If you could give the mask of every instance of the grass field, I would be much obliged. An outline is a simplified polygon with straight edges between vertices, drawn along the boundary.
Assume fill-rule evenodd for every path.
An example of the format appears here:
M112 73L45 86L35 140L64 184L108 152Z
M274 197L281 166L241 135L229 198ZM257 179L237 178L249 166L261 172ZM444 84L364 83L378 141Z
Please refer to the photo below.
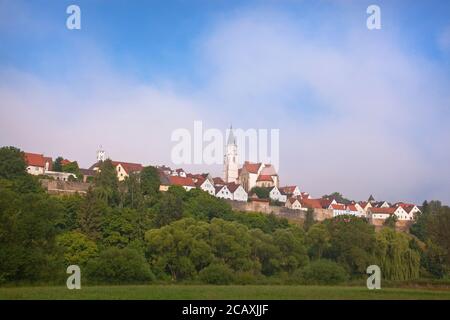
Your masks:
M197 299L201 300L218 299L278 299L282 300L297 299L422 299L450 299L450 290L412 289L384 288L380 290L369 290L363 287L323 286L284 286L280 285L240 286L186 285L143 285L133 286L98 286L84 287L80 290L69 290L64 287L0 287L0 300L11 299L127 299Z

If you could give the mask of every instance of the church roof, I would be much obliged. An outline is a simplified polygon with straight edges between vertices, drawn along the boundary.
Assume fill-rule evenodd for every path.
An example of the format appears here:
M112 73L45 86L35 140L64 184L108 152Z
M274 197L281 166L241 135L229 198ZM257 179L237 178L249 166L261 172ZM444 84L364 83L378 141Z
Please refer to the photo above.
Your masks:
M260 163L253 163L246 161L245 160L243 167L244 168L245 168L247 172L254 174L257 174L262 164Z

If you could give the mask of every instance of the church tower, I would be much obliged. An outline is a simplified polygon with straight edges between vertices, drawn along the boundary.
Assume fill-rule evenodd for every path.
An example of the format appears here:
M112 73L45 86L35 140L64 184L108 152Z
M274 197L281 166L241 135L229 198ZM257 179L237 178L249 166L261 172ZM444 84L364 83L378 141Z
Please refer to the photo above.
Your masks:
M106 156L105 152L102 148L101 145L98 151L97 149L97 162L103 161L102 162L106 160Z
M232 182L237 183L238 179L238 159L237 146L236 139L233 133L232 127L230 127L224 158L224 179L225 183L230 183Z

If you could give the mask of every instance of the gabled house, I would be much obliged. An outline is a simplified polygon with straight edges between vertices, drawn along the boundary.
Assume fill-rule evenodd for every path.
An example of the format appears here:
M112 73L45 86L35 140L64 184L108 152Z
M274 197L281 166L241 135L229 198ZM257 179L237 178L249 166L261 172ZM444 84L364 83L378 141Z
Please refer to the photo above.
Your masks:
M181 186L187 191L188 191L196 187L192 179L191 178L175 176L167 176L167 181L166 179L165 183L168 183L168 186ZM161 183L162 185L163 183L163 182Z
M25 161L27 165L27 169L26 167L28 173L34 175L44 175L47 171L51 171L52 169L52 158L50 157L46 157L42 154L30 153L26 152L24 153L25 157Z
M113 166L114 166L116 171L117 177L119 181L123 181L124 180L132 174L135 173L139 173L141 172L143 168L142 164L118 161L111 161ZM97 162L88 169L98 171L100 167L100 162Z
M369 218L374 219L380 219L384 220L388 218L393 215L395 215L396 216L398 220L405 221L410 221L414 220L414 214L409 213L404 210L402 206L399 206L395 207L383 207L377 208L379 207L373 207L369 209Z
M349 214L345 205L343 204L330 204L329 209L331 209L333 212L333 217L339 216L341 215L345 215Z
M300 190L298 186L283 186L285 187L280 187L279 190L282 194L288 196L286 197L290 197L294 196L295 197L301 195L301 194Z
M247 202L248 200L248 194L240 184L232 183L230 183L226 185L228 189L232 195L232 200L236 201L240 201Z
M322 209L322 207L319 200L317 199L311 199L301 198L300 201L302 208L302 210L313 209Z
M322 208L325 209L331 209L331 205L339 204L337 202L334 198L332 199L326 198L322 198L317 200L320 202Z
M222 186L217 185L216 187L215 185L215 195L217 198L233 200L233 196L232 194L226 185L222 185Z
M214 196L215 196L215 190L214 186L210 180L203 177L198 177L194 183L195 183L196 187Z
M297 197L292 197L286 200L285 206L290 209L297 210L302 210L302 205L300 201Z
M401 206L408 214L412 214L414 216L419 213L421 213L420 209L415 205L413 204L400 202L395 204L394 203L394 207L396 207Z
M274 201L278 201L284 203L287 201L287 196L282 194L279 189L275 186L269 188L269 195L270 199Z

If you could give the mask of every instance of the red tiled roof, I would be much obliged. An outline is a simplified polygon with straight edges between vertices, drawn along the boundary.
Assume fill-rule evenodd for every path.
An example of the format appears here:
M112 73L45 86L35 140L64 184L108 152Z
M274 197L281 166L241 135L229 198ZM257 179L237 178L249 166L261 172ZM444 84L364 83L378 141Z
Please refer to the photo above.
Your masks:
M233 193L240 187L240 185L235 183L231 183L227 184L227 186L230 192Z
M271 176L269 175L259 175L257 181L256 179L257 183L259 181L266 181L273 182L273 180Z
M316 199L304 199L304 198L300 200L301 205L304 207L315 209L320 209L322 208L320 202Z
M249 173L257 174L262 164L260 163L251 163L247 161L246 160L243 166Z
M349 211L358 211L355 205L353 203L352 205L348 205L347 207Z
M321 207L326 209L327 208L330 206L333 201L333 199L330 199L322 198L320 199L319 200L319 201L321 205Z
M136 163L132 163L117 161L112 161L112 163L115 167L116 166L120 164L128 174L134 172L138 172L142 171L143 166L140 164Z
M41 154L29 153L25 152L25 160L28 166L33 166L45 168L46 162L50 163L49 164L49 170L53 169L52 168L52 158L50 157L45 157Z
M169 176L168 178L170 185L186 186L195 187L195 185L192 179L193 178L174 176Z
M282 192L284 194L293 194L293 193L295 190L296 186L284 186L279 188L280 192Z
M225 182L219 177L215 177L214 179L213 177L214 185L225 185Z
M61 165L66 165L71 163L72 162L67 159L63 159L61 162Z
M292 205L295 201L299 201L300 202L297 198L293 197L289 198L288 200Z
M341 204L332 204L331 207L334 210L345 210L345 208L346 210L345 205Z

